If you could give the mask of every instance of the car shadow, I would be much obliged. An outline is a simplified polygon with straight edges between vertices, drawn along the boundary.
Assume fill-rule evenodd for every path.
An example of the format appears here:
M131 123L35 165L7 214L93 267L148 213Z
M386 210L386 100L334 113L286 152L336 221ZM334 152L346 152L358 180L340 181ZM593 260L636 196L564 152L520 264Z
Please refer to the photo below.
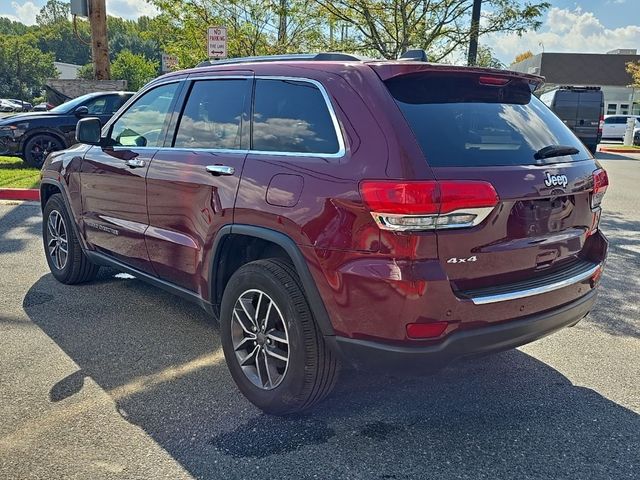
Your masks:
M22 204L9 205L5 213L0 216L0 223L3 227L0 230L0 241L2 244L2 253L8 253L19 252L26 249L27 241L26 239L32 236L40 237L42 233L42 218L39 205L35 203L28 204L20 203Z
M333 395L315 408L303 414L282 418L263 414L242 397L229 376L221 354L216 323L199 308L113 270L104 269L95 283L72 287L59 284L49 275L42 276L27 292L23 304L26 313L80 368L51 387L48 400L60 403L82 390L86 377L91 377L114 401L122 417L141 428L196 478L329 478L368 479L443 478L633 478L637 473L639 416L590 389L575 385L552 367L518 350L458 363L438 373L424 376L393 375L344 369Z
M600 223L600 228L609 240L609 250L601 285L598 294L599 298L590 317L580 324L580 328L588 327L598 329L612 335L627 336L640 338L640 325L637 320L638 310L640 303L640 280L635 273L640 269L640 239L637 234L640 230L640 221L628 219L622 214L605 210Z

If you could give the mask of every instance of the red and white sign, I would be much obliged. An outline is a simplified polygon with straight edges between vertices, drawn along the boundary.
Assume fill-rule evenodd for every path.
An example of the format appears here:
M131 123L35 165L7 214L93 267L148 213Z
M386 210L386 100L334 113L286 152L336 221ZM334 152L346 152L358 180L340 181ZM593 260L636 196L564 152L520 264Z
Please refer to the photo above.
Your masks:
M227 27L208 27L208 52L209 58L221 59L227 57Z

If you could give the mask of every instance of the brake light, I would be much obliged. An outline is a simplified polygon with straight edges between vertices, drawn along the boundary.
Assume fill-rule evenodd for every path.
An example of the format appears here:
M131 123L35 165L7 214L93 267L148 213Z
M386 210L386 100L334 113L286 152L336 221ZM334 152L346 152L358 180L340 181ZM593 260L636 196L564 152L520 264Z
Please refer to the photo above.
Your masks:
M601 115L599 121L598 130L598 134L601 136L603 130L604 124L604 117L605 116Z
M593 191L591 197L591 205L592 209L598 208L600 205L609 184L608 177L606 170L602 169L599 169L593 172Z
M427 230L441 228L458 228L474 226L483 221L493 209L499 200L497 193L490 183L479 181L409 181L367 180L360 183L362 198L380 228L387 230L405 231L412 230Z
M503 86L509 83L510 79L502 77L486 76L479 76L479 84L483 85L496 86Z

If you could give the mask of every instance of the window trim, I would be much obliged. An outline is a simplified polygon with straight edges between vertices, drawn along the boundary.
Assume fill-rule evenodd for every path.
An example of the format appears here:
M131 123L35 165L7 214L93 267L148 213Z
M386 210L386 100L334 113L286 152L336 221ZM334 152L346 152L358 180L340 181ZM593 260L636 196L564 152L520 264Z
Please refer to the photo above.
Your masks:
M338 151L334 153L304 152L276 151L272 151L249 149L249 154L278 156L299 157L330 158L341 158L345 156L346 150L343 134L336 114L329 96L324 86L317 80L304 77L259 75L254 77L254 91L251 106L251 116L250 120L251 128L251 140L253 140L253 130L255 99L255 81L260 80L274 80L299 82L312 84L319 90L324 100L334 128L338 145Z
M250 117L249 121L251 133L253 128L253 111L255 92L255 83L257 79L291 81L312 83L319 90L323 97L331 119L337 139L339 150L335 153L329 154L325 153L303 152L272 151L254 150L250 148L238 149L194 148L168 146L152 147L136 147L136 150L142 150L204 152L227 154L249 154L292 157L328 158L337 159L346 156L346 148L341 126L330 98L322 82L310 78L273 75L205 75L195 77L172 78L162 82L155 82L149 85L128 100L122 108L126 107L118 117L106 124L104 128L108 128L107 134L110 135L112 125L127 111L133 102L152 89L171 83L182 82L186 83L204 80L229 79L247 79L252 80L252 92L250 106ZM180 114L189 97L179 100L182 90L179 90L175 98L182 102L179 109L177 104L173 105L173 114ZM165 142L171 134L171 120L165 133ZM178 129L174 129L173 135L174 137ZM116 146L113 148L127 148L120 146Z
M135 102L152 90L174 83L178 84L176 94L171 102L169 111L166 113L170 114L168 122L166 119L162 127L165 141L168 131L171 118L175 111L176 106L176 102L182 91L186 77L175 79L174 78L161 82L154 82L147 85L131 97L120 107L116 113L120 112L118 116L114 114L111 118L103 127L101 131L101 137L107 138L111 137L113 127L128 111ZM128 150L157 150L163 147L135 146L137 147L119 145L115 145L108 148L113 151Z

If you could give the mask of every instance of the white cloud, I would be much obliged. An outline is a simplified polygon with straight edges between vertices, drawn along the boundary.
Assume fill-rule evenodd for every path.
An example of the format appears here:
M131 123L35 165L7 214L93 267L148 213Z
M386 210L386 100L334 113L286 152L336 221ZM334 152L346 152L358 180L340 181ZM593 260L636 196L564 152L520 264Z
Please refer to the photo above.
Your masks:
M154 16L158 14L158 10L152 5L143 0L106 0L106 8L108 15L116 16L128 19L136 19L141 16Z
M0 16L6 17L13 21L18 21L23 23L27 25L32 25L36 23L36 15L40 12L40 7L36 6L33 2L29 1L21 4L15 1L11 2L11 6L14 10L14 14L1 14Z
M610 50L618 48L636 48L640 43L640 25L630 25L613 29L606 28L594 14L578 8L571 10L552 7L547 16L540 31L527 33L520 37L514 34L486 36L485 42L494 49L496 55L508 64L514 59L516 55L530 49L534 54L542 51L542 44L546 52L604 53Z

